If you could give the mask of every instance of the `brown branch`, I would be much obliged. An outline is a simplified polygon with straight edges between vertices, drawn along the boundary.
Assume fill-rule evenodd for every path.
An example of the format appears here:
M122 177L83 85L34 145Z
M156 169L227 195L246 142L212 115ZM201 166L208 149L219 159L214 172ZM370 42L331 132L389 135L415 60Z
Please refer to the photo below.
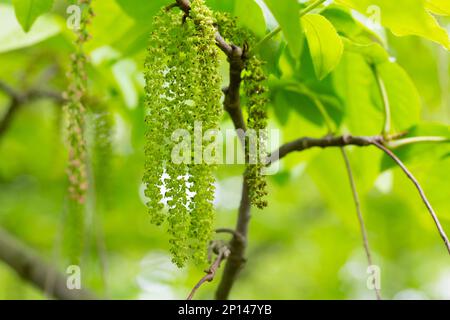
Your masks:
M381 136L361 136L344 135L340 136L327 136L323 138L316 138L304 137L291 142L285 144L280 147L277 151L272 153L269 157L267 163L270 164L279 160L283 158L290 153L295 152L299 152L310 148L317 147L323 148L330 147L341 147L349 145L361 146L368 146L374 144L374 142L383 142L384 138Z
M4 230L0 229L0 260L9 266L23 279L31 283L36 287L45 292L47 288L48 291L54 298L64 300L95 299L95 296L85 289L75 290L69 290L66 285L66 276L60 273L42 260L30 249L23 244L17 239ZM49 275L53 280L51 289L47 287L48 283L47 281Z
M364 247L368 262L368 266L373 266L373 262L367 233L363 216L361 211L361 207L359 197L357 190L355 181L353 175L350 162L344 147L341 147L340 150L342 154L347 172L352 192L352 194L358 219ZM381 294L379 289L375 286L375 292L377 300L381 300Z
M220 34L221 33L217 32L215 38L217 46L229 57L232 56L237 47L231 44L228 44ZM189 16L190 6L191 5L189 0L176 0L177 5L185 14L185 16ZM242 52L240 48L238 49Z
M230 253L229 249L225 246L220 247L218 251L217 257L213 263L208 270L205 271L206 275L201 278L197 284L196 284L187 298L187 300L192 300L197 290L206 282L211 282L214 278L217 271L221 264L222 260L226 259Z
M232 238L229 245L230 254L226 262L223 274L216 293L216 299L222 300L227 299L238 274L242 267L245 261L245 252L247 241L248 227L250 219L250 213L251 207L249 195L248 185L244 172L243 179L243 183L240 207L239 207L236 227ZM244 68L244 52L238 47L232 45L232 52L228 56L228 60L230 64L230 83L227 89L224 90L225 95L224 104L224 108L230 116L237 132L243 149L245 145L245 139L244 134L247 128L243 116L240 100L241 73Z
M297 152L316 147L326 148L327 147L342 147L350 145L360 146L360 147L373 145L382 150L396 162L415 186L428 210L450 255L450 244L447 236L440 222L417 179L412 174L398 157L390 150L384 146L385 143L403 137L404 133L384 138L381 136L353 136L349 135L337 136L328 136L320 139L314 138L304 137L283 145L275 152L268 157L268 165L280 159L293 152Z
M251 208L248 190L248 184L244 176L243 182L243 186L240 206L238 212L238 218L235 231L236 233L231 240L229 246L230 250L230 254L227 259L221 281L216 292L216 299L223 300L227 299L238 274L245 262L245 251L247 243L247 238L249 223L251 215L250 214Z
M230 228L219 228L215 230L217 234L218 233L228 233L239 239L241 240L239 241L244 241L244 237L241 234L235 230Z
M0 81L0 90L7 95L10 99L9 106L4 116L0 121L0 136L8 129L16 113L24 104L40 99L44 99L46 98L51 99L58 103L63 103L64 99L60 93L48 90L35 89L31 89L22 93L17 91L2 81Z
M450 244L447 236L443 228L440 223L439 219L435 213L421 186L417 180L398 157L390 150L381 143L376 141L372 142L376 147L385 152L388 156L392 158L404 172L407 176L413 183L417 189L422 199L430 214L447 249L450 255Z

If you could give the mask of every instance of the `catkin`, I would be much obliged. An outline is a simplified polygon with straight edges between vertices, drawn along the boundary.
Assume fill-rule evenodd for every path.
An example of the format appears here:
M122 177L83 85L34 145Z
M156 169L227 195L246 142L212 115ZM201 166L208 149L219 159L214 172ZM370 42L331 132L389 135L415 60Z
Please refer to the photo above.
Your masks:
M197 262L204 262L208 243L211 238L214 218L213 204L214 192L214 165L207 164L203 161L197 161L196 153L201 156L207 142L202 139L201 145L190 144L190 153L187 160L181 163L173 163L172 152L176 144L171 135L177 130L183 130L194 141L196 123L204 130L218 129L222 111L220 103L221 93L220 85L221 81L218 70L218 50L215 45L215 33L214 20L211 12L205 5L203 0L192 0L189 17L183 20L183 13L177 10L163 11L155 17L145 67L146 84L147 126L145 153L145 171L143 181L146 186L145 194L149 200L147 204L152 222L159 225L167 221L170 236L170 248L174 263L181 267L191 258Z

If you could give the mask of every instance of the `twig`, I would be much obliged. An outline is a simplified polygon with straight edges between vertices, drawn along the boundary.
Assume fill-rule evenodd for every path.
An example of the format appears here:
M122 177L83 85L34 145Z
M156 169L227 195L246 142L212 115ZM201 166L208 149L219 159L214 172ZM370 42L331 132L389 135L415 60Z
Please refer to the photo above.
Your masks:
M385 136L389 134L391 130L391 112L390 103L385 84L378 71L376 65L372 65L371 68L375 78L381 99L382 99L384 114L385 119L384 120L384 125L382 131L382 135Z
M219 32L217 32L215 38L216 36L216 43L219 48L229 57L232 55L235 48L238 48L242 55L242 49L240 49L240 48L227 43L224 39ZM189 12L191 7L190 1L188 0L176 0L177 6L184 12L186 17L189 16Z
M229 228L219 228L215 230L217 234L218 233L228 233L239 239L241 241L245 241L244 237L238 232L236 230Z
M373 263L367 232L363 216L361 211L361 207L359 197L356 186L350 162L347 154L344 147L339 147L343 157L351 188L356 211L358 219L364 247L368 262L369 266L373 265ZM379 288L375 287L375 292L377 300L381 300L381 296Z
M396 148L407 145L411 144L420 143L429 143L450 142L450 139L446 137L434 136L423 136L419 137L413 137L401 139L396 140L387 142L387 146L390 148Z
M450 244L447 236L443 228L440 223L440 222L424 192L421 186L417 180L398 157L390 150L381 143L373 140L373 145L385 152L385 153L395 161L413 183L417 189L422 199L429 212L432 217L440 235L443 240L446 247L450 255Z
M361 146L368 146L378 141L383 143L384 139L382 136L361 136L344 135L340 136L327 136L323 138L318 138L304 137L291 142L285 144L280 147L277 151L272 153L268 158L268 165L278 160L283 158L290 153L295 152L299 152L310 148L317 147L323 148L330 147L340 147L350 145Z
M214 279L216 272L220 266L222 260L226 259L230 253L229 249L225 246L224 246L220 248L219 249L217 257L213 263L208 270L205 271L206 275L201 278L197 284L196 284L187 298L187 300L192 300L192 299L196 292L201 286L203 284L206 282L210 282Z
M24 104L35 100L48 98L53 100L58 103L62 103L64 100L61 94L50 90L32 89L26 91L22 93L17 91L4 82L0 80L0 91L4 92L10 99L9 106L7 109L6 113L0 121L0 136L8 129L16 113Z

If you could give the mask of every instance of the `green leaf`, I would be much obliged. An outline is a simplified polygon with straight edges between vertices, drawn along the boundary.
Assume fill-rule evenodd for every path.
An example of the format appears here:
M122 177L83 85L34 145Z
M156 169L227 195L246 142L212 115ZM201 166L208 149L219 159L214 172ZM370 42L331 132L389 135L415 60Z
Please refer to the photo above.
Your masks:
M359 54L351 52L344 52L341 62L333 74L333 79L336 90L345 108L345 116L344 123L351 133L355 135L371 135L378 134L382 128L383 118L382 107L374 102L380 99L373 73L365 58Z
M149 22L142 23L138 16L132 16L131 11L127 11L126 7L119 4L122 2L110 1L93 1L91 5L96 14L95 23L89 26L89 32L92 36L92 38L86 45L86 49L89 51L106 45L110 45L121 50L127 50L131 42L140 37L140 33L139 29L143 30L147 30L152 24ZM147 46L148 40L141 41L141 49L143 49ZM148 20L151 21L151 15ZM121 21L118 25L117 21Z
M417 124L420 120L421 106L421 101L417 89L407 73L396 63L386 62L376 66L379 75L383 81L386 88L390 106L392 126L394 131L399 132Z
M259 37L263 37L266 32L266 24L264 16L262 10L257 3L253 0L240 0L235 3L234 15L237 17L240 24L255 33L255 35Z
M333 25L323 16L316 14L308 14L301 18L303 28L304 28L310 52L313 62L317 78L321 80L324 78L332 71L336 68L342 56L343 48L342 41Z
M225 1L221 0L206 0L206 5L210 8L216 11L220 11L224 12L233 13L236 3L237 3L242 0L235 1L237 0L229 0ZM167 0L166 3L167 5Z
M357 228L355 213L355 207L347 174L344 161L339 148L328 148L323 150L309 162L307 169L307 173L313 180L322 196L322 200L326 203L330 210L334 213L345 223L351 225ZM360 195L360 200L363 206L367 193L372 187L379 173L379 162L381 157L381 153L374 149L369 149L364 150L356 149L347 149L347 153L350 160L351 166L358 191Z
M343 38L343 41L346 51L351 52L359 53L365 57L369 64L378 64L386 62L389 60L389 56L387 52L381 45L377 43L365 44L359 44L349 40L350 39Z
M28 32L31 28L36 19L41 15L50 11L53 5L53 0L13 0L12 2L14 6L17 19L25 32Z
M370 44L374 42L382 43L382 39L375 33L354 18L349 10L345 8L336 6L331 6L323 10L320 14L330 21L336 29L340 35L344 36L355 42L359 44Z
M426 0L338 0L340 3L357 10L364 14L369 14L374 6L378 7L381 17L382 24L389 28L396 36L417 35L441 44L448 49L450 49L450 40L447 31L439 25L435 18L431 14L427 12L427 8L430 2L426 3Z
M117 4L121 7L126 14L136 20L144 20L151 21L152 17L163 7L168 5L167 1L155 0L150 1L134 0L116 0Z
M426 0L426 8L431 12L438 15L449 16L450 16L450 1L446 0Z
M299 57L301 52L302 46L302 30L299 17L299 11L300 7L297 0L286 0L282 1L276 0L265 0L265 2L271 11L281 28L291 51L294 56Z
M44 16L37 20L37 21L29 33L25 33L15 18L13 9L11 5L0 4L0 12L2 13L2 17L0 20L0 53L30 46L52 37L60 32L60 28L58 22L52 17Z

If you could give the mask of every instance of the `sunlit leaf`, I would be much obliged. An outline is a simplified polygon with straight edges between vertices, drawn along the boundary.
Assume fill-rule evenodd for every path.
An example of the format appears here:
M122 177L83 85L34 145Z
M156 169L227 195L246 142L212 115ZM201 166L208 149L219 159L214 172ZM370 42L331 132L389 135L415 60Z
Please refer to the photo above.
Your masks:
M299 16L299 12L300 6L297 0L286 0L282 1L276 0L265 0L265 2L278 22L289 45L290 50L295 57L298 57L300 54L302 46L302 30L300 21Z
M381 23L390 29L396 36L417 35L439 43L450 50L450 40L447 31L439 25L435 18L426 10L426 4L425 0L398 0L394 1L390 0L339 0L339 2L357 10L364 14L369 14L375 12L379 12L381 19ZM370 9L376 9L374 11ZM378 17L372 17L375 19Z
M342 41L333 25L325 18L323 16L316 14L309 14L302 17L302 26L303 26L313 62L316 74L316 75L320 81L327 76L338 64L342 56L343 48Z
M0 4L0 9L2 16L0 20L0 52L4 52L30 46L52 37L60 32L60 26L55 18L47 16L43 16L39 18L28 33L25 33L14 17L14 12L11 6L2 4Z

